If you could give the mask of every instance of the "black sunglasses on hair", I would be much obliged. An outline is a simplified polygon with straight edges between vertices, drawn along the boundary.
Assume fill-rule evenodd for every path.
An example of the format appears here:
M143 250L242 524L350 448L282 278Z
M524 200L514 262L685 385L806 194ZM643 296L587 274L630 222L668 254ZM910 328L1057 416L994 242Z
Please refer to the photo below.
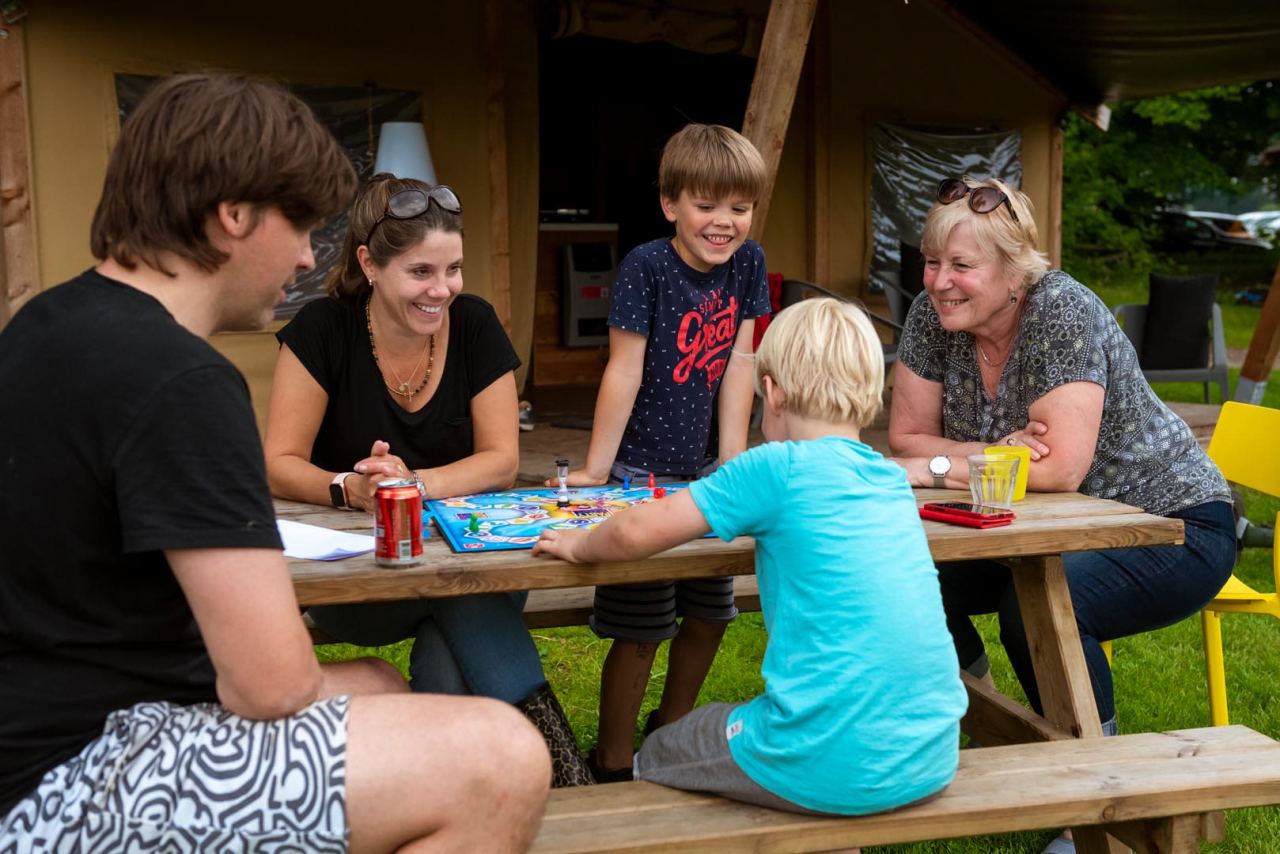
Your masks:
M432 201L443 210L452 214L461 214L462 210L461 202L454 191L446 185L437 185L426 191L416 188L405 189L391 195L388 200L386 212L377 220L369 230L363 242L366 246L379 225L388 217L400 220L412 219L427 212Z
M1006 205L1014 222L1020 224L1010 199L1005 193L997 188L988 186L972 187L962 180L953 178L942 180L937 192L937 201L945 206L968 196L968 207L976 213L989 214L1002 205Z

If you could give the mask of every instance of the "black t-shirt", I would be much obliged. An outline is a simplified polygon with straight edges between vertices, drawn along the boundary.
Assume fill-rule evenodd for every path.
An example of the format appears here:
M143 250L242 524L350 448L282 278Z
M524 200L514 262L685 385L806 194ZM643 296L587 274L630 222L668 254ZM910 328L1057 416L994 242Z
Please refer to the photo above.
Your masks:
M285 343L328 395L327 407L312 449L311 462L328 471L346 471L369 454L373 441L382 438L411 469L444 466L474 453L471 399L521 363L491 306L479 297L461 293L449 306L449 334L448 347L438 388L424 407L414 413L402 409L392 398L373 359L365 316L364 299L319 299L308 303L276 337Z
M71 757L100 734L107 714L143 701L216 702L215 673L186 600L161 550L166 549L281 546L266 480L263 454L244 377L206 342L180 326L157 300L133 288L90 271L31 300L0 334L0 385L5 399L0 425L0 816L34 788L46 771Z

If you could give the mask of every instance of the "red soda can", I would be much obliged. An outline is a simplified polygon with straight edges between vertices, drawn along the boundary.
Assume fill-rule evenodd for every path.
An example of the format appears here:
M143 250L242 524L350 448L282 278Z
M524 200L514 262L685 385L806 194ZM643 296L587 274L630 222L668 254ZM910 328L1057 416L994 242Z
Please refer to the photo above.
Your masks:
M392 479L379 482L375 495L374 531L375 541L375 561L377 565L395 567L415 565L422 561L422 499L415 482L411 480Z

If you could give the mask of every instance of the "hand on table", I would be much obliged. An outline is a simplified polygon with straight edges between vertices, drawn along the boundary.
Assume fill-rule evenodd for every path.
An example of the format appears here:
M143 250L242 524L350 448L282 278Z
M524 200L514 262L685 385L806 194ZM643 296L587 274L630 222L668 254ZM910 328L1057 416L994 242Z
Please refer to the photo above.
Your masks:
M1047 433L1048 427L1042 422L1032 420L1022 430L1015 430L994 444L1027 446L1030 450L1030 457L1033 461L1041 459L1050 453L1050 448L1037 438Z
M543 530L532 551L533 555L550 555L574 564L586 562L583 556L586 542L590 532L582 529L559 529L549 528Z
M411 477L409 467L397 456L390 454L390 444L382 440L376 440L373 444L369 456L357 462L353 467L356 474L347 478L344 484L347 494L347 499L351 506L370 511L374 508L374 495L380 481L393 478L400 479Z

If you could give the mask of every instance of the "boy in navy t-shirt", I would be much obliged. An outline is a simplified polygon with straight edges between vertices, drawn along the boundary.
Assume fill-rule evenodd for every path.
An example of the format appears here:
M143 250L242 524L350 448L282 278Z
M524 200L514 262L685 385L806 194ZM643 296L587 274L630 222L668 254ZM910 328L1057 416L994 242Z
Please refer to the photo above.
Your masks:
M622 261L614 287L610 317L610 359L600 387L586 466L570 474L570 486L598 485L628 477L643 486L651 473L659 482L692 480L745 450L752 399L752 347L754 318L769 314L764 251L748 239L754 205L764 185L765 167L758 150L739 133L721 126L690 124L671 138L663 150L659 177L660 203L676 234L637 247ZM672 722L691 710L728 622L736 616L731 578L598 587L591 626L599 636L615 639L602 671L599 742L588 758L601 781L629 779L636 721L657 644L674 637L662 700L645 729ZM713 423L718 423L718 455L709 452Z
M968 704L944 612L938 577L905 471L864 443L859 434L880 410L884 368L880 342L867 316L854 305L831 299L811 299L781 311L762 339L755 373L764 402L764 444L747 451L683 491L617 515L593 530L545 530L534 550L575 562L637 560L712 532L726 541L745 535L755 539L755 566L768 641L761 666L765 692L747 703L704 705L649 736L634 762L639 779L791 811L854 815L886 811L933 796L951 781L958 767L959 722Z

